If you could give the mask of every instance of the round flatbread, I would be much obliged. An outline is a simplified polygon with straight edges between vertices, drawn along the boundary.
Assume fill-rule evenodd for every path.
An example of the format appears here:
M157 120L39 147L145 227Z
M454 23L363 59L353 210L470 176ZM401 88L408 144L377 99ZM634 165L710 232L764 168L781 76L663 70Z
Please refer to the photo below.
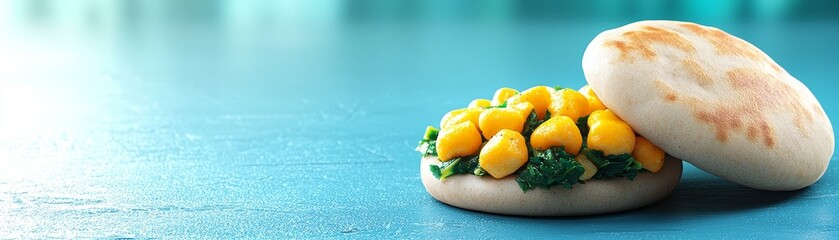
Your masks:
M763 190L796 190L813 184L824 174L834 150L834 138L832 126L822 107L810 90L760 50L747 42L715 28L685 22L667 21L642 21L600 33L587 47L582 62L586 80L605 105L633 127L637 133L645 137L674 157L685 160L706 171L736 183Z
M571 190L560 187L554 187L548 190L537 188L525 192L521 190L513 175L500 179L495 179L489 176L480 177L469 174L454 175L443 181L436 179L429 169L430 164L440 165L439 159L432 157L426 157L422 159L420 166L421 179L426 189L433 197L442 202L457 207L478 211L500 214L528 216L568 216L602 214L622 211L645 206L660 200L670 194L679 182L682 171L682 162L667 155L662 171L654 174L647 172L641 173L632 181L622 178L603 180L590 180L583 184L575 184Z

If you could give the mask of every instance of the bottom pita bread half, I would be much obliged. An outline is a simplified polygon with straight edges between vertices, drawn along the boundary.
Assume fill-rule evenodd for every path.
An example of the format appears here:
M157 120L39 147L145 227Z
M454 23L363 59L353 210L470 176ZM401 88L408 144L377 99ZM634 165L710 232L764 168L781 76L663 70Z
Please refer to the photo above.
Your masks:
M452 206L477 211L499 214L527 216L572 216L611 213L633 209L648 205L664 198L669 195L680 181L683 161L667 156L662 170L655 174L648 172L641 173L633 180L618 178L606 180L589 180L582 184L575 184L570 190L557 186L547 190L538 188L523 192L515 180L516 174L500 179L495 179L489 176L477 176L469 174L454 175L443 181L436 179L429 169L430 164L440 165L439 159L432 157L426 157L422 159L420 166L421 179L426 189L435 199Z

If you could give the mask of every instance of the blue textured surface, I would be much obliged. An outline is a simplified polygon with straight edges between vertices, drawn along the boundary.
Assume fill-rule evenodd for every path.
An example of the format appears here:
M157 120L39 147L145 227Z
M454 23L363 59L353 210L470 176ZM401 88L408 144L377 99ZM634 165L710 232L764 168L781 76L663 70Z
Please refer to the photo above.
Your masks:
M3 8L0 35L0 238L151 237L253 238L286 237L464 238L553 237L653 238L760 237L835 239L839 236L839 166L835 157L825 176L812 187L793 192L763 192L732 184L687 165L682 182L670 197L649 207L617 214L574 218L525 218L485 214L449 207L434 200L425 191L418 176L419 153L412 152L426 125L437 123L446 111L466 105L472 98L487 97L501 85L522 89L535 85L581 86L584 82L580 62L584 47L598 32L630 22L635 18L597 21L395 21L344 22L340 19L318 18L311 21L274 21L257 6L230 4L223 15L204 15L178 9L200 8L201 4L162 4L124 7L116 18L97 4L49 8L19 4ZM835 95L839 29L833 21L765 21L748 23L713 21L716 25L759 46L813 91L836 126L839 118L839 98Z

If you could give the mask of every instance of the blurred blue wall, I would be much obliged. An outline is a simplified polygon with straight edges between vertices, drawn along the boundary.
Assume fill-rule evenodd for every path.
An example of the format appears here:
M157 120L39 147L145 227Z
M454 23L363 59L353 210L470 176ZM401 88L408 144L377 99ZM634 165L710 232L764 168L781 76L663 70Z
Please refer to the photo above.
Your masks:
M649 0L616 1L604 0L576 1L527 0L523 1L505 0L491 0L487 1L469 0L456 1L438 0L413 1L369 0L342 1L338 0L310 1L220 1L196 0L122 0L118 1L98 0L11 0L2 3L5 18L19 19L32 24L47 24L55 21L76 18L95 26L102 21L117 21L122 24L131 25L140 22L176 20L185 23L209 23L239 18L243 15L253 15L266 21L381 22L423 22L446 21L482 22L533 21L583 21L616 20L629 21L639 19L677 19L702 22L751 21L802 21L839 19L839 1L791 0L687 0L683 1Z

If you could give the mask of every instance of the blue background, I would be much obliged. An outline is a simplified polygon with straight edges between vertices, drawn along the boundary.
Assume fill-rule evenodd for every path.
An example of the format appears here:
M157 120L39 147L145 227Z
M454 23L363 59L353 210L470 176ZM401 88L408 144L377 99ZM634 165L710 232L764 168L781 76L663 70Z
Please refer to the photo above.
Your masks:
M839 114L836 76L839 29L839 4L826 1L564 1L216 1L76 1L4 1L0 5L0 238L100 237L293 238L442 238L575 237L634 238L772 237L830 239L839 237L839 168L834 161L823 178L811 187L795 192L763 192L729 183L686 164L682 182L671 196L649 207L617 214L571 218L525 218L485 214L448 207L427 195L418 176L419 154L412 151L426 126L436 124L446 111L464 106L473 98L490 98L495 89L505 86L523 89L536 85L562 85L576 88L585 84L580 64L585 45L599 32L642 19L675 19L717 26L760 47L812 90L836 125Z

